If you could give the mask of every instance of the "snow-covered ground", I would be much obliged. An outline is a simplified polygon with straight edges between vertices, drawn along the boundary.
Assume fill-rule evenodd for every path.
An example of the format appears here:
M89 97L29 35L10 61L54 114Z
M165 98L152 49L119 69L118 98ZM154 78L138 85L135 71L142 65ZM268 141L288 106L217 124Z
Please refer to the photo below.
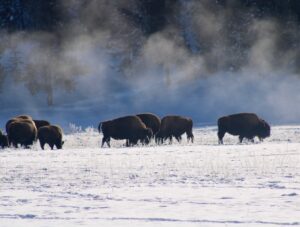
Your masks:
M225 135L224 145L217 145L216 128L212 127L194 129L195 144L186 144L186 137L181 144L176 143L157 146L155 144L145 147L126 148L123 141L112 141L112 148L99 148L101 137L96 131L89 129L83 132L72 133L65 136L65 145L63 150L41 150L39 144L35 144L31 150L15 149L0 150L0 227L55 226L189 226L300 226L300 126L278 126L272 128L272 136L261 143L252 143L237 144L238 138Z

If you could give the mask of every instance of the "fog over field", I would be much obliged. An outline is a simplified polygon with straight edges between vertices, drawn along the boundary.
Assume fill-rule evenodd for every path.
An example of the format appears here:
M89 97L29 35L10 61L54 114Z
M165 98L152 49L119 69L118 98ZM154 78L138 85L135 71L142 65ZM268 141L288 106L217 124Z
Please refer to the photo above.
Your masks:
M60 5L64 23L57 25L55 31L26 29L9 32L3 29L0 36L1 96L0 120L2 125L9 116L27 112L38 118L47 118L65 125L72 123L85 126L96 125L98 121L123 115L147 111L154 112L161 116L172 113L191 116L198 125L213 125L219 116L235 112L255 112L274 124L299 123L300 109L297 104L300 100L299 59L299 25L297 17L264 13L264 8L250 7L238 1L180 1L143 4L132 0L120 1L83 1L69 0ZM25 25L27 16L22 18Z

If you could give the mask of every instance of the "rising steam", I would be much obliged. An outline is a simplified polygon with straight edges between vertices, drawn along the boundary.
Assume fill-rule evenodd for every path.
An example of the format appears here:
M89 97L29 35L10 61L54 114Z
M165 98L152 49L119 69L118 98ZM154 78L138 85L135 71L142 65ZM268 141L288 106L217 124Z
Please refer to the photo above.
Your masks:
M162 116L168 114L181 114L193 117L198 124L202 122L214 124L218 116L235 112L256 112L266 119L276 123L288 123L299 122L300 114L300 95L298 91L300 86L298 59L300 52L296 42L300 36L297 23L292 20L285 23L270 17L256 17L253 11L243 9L237 10L235 1L231 1L226 7L222 7L208 0L202 1L191 0L187 1L178 1L172 5L163 28L151 34L146 34L136 23L132 15L138 10L136 1L131 0L121 1L87 1L83 3L74 0L63 2L69 21L62 29L55 33L39 32L22 32L10 34L2 32L0 37L0 64L4 74L0 100L3 119L20 112L28 112L37 116L56 119L66 122L78 122L84 125L95 124L99 120L127 114L148 111L155 112ZM49 108L45 100L54 105Z

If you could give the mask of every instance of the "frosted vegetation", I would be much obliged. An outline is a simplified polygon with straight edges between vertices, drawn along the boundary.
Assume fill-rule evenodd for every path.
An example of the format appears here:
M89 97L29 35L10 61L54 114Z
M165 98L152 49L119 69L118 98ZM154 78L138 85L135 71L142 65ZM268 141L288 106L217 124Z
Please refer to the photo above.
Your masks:
M73 131L65 136L65 149L51 151L49 147L43 152L37 143L29 150L8 148L0 151L0 221L2 227L41 226L210 226L300 226L300 126L281 126L273 127L271 137L262 142L238 144L238 138L227 134L224 139L224 145L218 145L217 130L214 126L194 129L195 144L188 144L185 137L182 143L165 144L159 147L153 143L148 146L124 147L124 141L111 141L112 148L100 148L101 135L92 127L84 130L73 125Z

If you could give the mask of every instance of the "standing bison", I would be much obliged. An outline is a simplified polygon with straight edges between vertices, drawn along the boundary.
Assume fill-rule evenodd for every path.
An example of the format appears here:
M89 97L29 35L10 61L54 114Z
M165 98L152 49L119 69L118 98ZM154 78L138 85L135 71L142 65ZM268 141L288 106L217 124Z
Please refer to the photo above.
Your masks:
M36 139L37 135L37 130L35 125L33 121L29 119L16 119L7 124L7 128L9 144L13 144L14 147L18 147L18 144L20 144L26 148L33 144L33 143Z
M179 143L181 140L181 135L185 133L187 134L187 138L189 142L190 139L192 143L194 139L194 136L192 132L193 124L193 123L192 119L186 117L178 116L165 116L161 121L161 126L159 131L156 135L156 141L157 143L161 143L165 140L169 138L171 144L173 135L177 140Z
M41 148L44 150L44 145L47 144L50 146L51 150L53 150L54 146L55 145L57 149L62 149L62 146L64 142L62 140L63 131L62 130L59 126L53 125L46 125L48 126L43 126L39 128L38 133L38 140L39 138Z
M160 128L161 122L160 118L154 114L150 113L144 113L140 114L137 114L137 115L142 121L146 126L146 127L151 129L153 133L153 137L152 135L153 138L157 132L158 132Z
M243 138L246 138L254 142L254 137L257 136L261 142L264 138L271 136L270 135L270 128L269 124L265 121L259 118L256 114L252 113L237 113L239 114L235 114L227 116L222 117L218 119L218 133L219 143L223 145L223 138L226 132L232 135L238 135L240 143L243 141Z
M28 115L21 115L14 117L7 121L6 126L6 131L8 134L8 130L10 123L11 123L18 120L31 120L32 122L32 117Z
M137 115L142 121L146 126L146 127L151 129L154 135L159 131L161 122L160 118L154 114L150 113L140 113L142 114L137 114Z
M136 145L139 140L149 142L149 141L153 134L151 129L147 128L145 124L143 123L139 117L135 116L124 116L126 117L122 117L115 119L111 120L102 122L99 123L98 130L103 133L102 146L103 147L105 143L105 141L110 148L110 138L116 139L118 140L125 139L126 141L126 146Z

